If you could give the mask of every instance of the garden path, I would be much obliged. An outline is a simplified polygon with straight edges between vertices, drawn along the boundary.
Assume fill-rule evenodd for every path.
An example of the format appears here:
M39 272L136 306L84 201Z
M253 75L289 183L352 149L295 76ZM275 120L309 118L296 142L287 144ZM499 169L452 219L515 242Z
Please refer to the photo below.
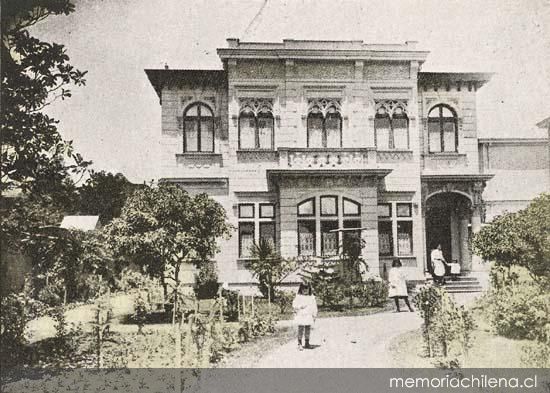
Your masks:
M404 333L421 328L421 319L418 313L403 312L399 313L389 311L365 316L323 318L316 321L315 329L311 332L311 344L315 346L314 349L299 351L295 340L273 349L252 364L240 361L228 367L292 368L375 368L394 367L394 361L389 351L389 347L394 338Z
M45 316L30 321L27 325L25 335L29 342L32 343L51 337L55 336L55 322L51 317ZM91 304L85 304L71 309L65 312L67 322L76 325L82 323L84 329L91 328L89 324L94 320L94 315L95 305ZM132 294L118 294L111 297L111 304L114 317L125 315L133 313L134 302Z

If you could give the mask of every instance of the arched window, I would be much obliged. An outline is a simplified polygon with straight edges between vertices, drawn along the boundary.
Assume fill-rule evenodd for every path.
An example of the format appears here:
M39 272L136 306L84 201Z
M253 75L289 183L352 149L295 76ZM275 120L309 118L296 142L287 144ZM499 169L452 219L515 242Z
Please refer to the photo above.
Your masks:
M256 108L246 105L241 110L239 117L239 149L245 150L250 149L259 149L272 150L274 143L274 120L272 112L270 108L266 106L262 106Z
M338 254L342 250L343 242L347 236L353 236L360 235L361 220L360 216L361 212L361 205L353 200L334 195L321 195L323 196L311 198L304 200L297 205L298 249L298 254L304 256L333 256Z
M214 120L212 111L209 107L201 103L196 103L187 108L184 114L184 152L214 152Z
M408 131L409 121L405 109L400 105L394 105L391 101L384 105L380 104L377 109L374 121L374 125L376 136L376 145L379 150L404 149L409 149L409 138Z
M454 111L446 105L440 104L431 109L428 115L429 150L431 153L442 152L456 152L458 147L457 117Z
M335 148L342 147L342 119L340 113L337 108L333 105L328 106L324 111L317 105L313 105L308 113L307 122L307 146L310 148Z

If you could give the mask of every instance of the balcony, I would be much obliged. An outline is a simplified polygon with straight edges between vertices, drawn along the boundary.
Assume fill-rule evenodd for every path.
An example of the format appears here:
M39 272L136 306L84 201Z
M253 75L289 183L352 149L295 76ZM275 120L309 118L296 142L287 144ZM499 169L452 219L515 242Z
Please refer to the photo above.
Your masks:
M371 168L376 166L377 160L376 150L373 148L279 148L279 168L284 169L354 169Z
M451 152L449 153L434 153L423 155L423 168L425 171L434 172L459 171L463 171L468 169L468 162L467 155Z

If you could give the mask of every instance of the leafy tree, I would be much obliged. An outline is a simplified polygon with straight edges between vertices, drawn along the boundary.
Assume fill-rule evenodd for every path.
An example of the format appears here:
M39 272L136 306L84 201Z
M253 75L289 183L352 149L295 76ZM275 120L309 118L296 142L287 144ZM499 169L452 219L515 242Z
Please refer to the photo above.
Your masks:
M298 269L295 259L287 259L280 256L277 252L272 242L266 239L261 239L257 242L254 242L251 248L251 255L252 259L247 263L247 267L258 280L258 287L263 296L271 299L275 299L275 288L281 284L283 280Z
M71 92L66 87L71 84L80 86L85 84L85 72L79 71L69 64L69 58L63 45L44 42L30 35L28 29L51 15L69 14L74 11L74 5L68 0L1 0L2 12L1 26L2 34L1 53L2 85L0 100L2 108L1 190L18 189L42 193L57 185L62 189L69 174L81 172L88 163L78 154L74 152L71 143L63 140L57 129L57 121L42 112L44 108L59 98L63 100L71 96ZM67 165L67 157L71 163Z
M137 186L128 181L124 175L120 173L114 174L108 172L102 171L97 172L92 170L89 177L79 190L80 200L79 210L81 214L92 215L98 215L102 224L106 224L116 217L120 216L122 209L127 198Z
M485 259L494 261L499 265L509 267L513 265L523 266L540 282L550 280L550 194L543 194L533 200L527 208L516 213L506 213L498 217L480 231L473 239L472 244L476 253Z
M218 250L217 240L221 237L228 236L231 228L226 222L226 215L222 206L204 194L193 197L175 185L162 184L156 188L149 187L138 190L127 199L120 217L115 219L104 228L108 240L116 254L126 262L131 261L143 267L151 276L160 278L163 284L166 297L167 291L166 271L171 270L175 289L179 287L180 280L179 276L182 263L192 263L198 268L209 262ZM176 300L178 291L174 291Z

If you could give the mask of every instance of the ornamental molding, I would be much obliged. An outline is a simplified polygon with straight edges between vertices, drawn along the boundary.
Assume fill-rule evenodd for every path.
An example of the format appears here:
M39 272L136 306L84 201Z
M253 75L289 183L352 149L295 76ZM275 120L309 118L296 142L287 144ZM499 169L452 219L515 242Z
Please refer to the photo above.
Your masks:
M337 112L342 113L342 103L340 98L309 98L308 101L307 113L314 111L316 107L321 112L324 117L331 108L335 108Z
M254 98L244 97L239 99L239 113L248 112L252 112L256 117L261 113L270 112L273 116L273 99L269 98Z
M402 111L406 114L408 114L408 100L375 100L375 113L377 113L380 108L384 108L387 114L388 113L392 118L397 108L401 108Z

